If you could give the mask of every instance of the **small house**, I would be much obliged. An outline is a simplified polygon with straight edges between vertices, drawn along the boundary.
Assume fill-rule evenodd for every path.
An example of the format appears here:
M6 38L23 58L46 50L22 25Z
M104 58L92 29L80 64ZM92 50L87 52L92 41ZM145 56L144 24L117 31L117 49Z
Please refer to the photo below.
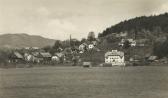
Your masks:
M81 43L83 44L79 45L79 51L85 52L83 51L87 50L87 44L85 43Z
M55 62L60 62L60 58L57 56L52 56L51 60Z
M97 41L92 41L92 44L95 46L98 44Z
M24 57L18 52L14 51L16 52L13 52L11 53L9 59L10 57L10 62L19 63L19 62L23 62L24 61Z
M28 62L39 63L43 61L43 59L39 52L34 52L30 53L25 53L25 55L24 56L26 61Z
M166 57L164 57L159 60L161 63L168 64L168 58Z
M125 66L124 53L124 52L116 50L111 50L113 51L107 52L105 54L105 63L110 64L112 64L112 66L118 65L119 66Z
M48 52L41 52L40 54L43 58L45 60L51 60L52 55Z
M136 41L133 39L122 39L121 42L120 41L118 45L120 46L124 46L125 41L129 41L131 47L133 47L137 45Z
M158 57L154 55L153 55L149 57L148 60L149 61L154 62L152 61L157 61Z
M129 34L127 32L120 32L120 37L125 37Z
M93 49L95 47L94 44L90 43L88 46L89 49Z
M63 53L55 53L54 56L57 57L58 57L59 61L60 62L64 62L65 60L65 54Z

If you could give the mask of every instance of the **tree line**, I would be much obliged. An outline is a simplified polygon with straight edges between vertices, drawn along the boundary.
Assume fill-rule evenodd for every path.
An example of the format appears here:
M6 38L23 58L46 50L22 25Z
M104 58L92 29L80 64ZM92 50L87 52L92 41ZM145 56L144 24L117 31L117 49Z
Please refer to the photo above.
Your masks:
M105 29L102 33L99 33L98 37L104 37L112 33L117 33L121 32L128 31L128 33L132 31L136 32L140 32L145 29L145 30L154 31L155 28L158 27L165 33L168 33L168 13L164 13L166 14L157 15L159 16L154 15L150 16L144 16L138 17L128 20L123 21L115 25Z

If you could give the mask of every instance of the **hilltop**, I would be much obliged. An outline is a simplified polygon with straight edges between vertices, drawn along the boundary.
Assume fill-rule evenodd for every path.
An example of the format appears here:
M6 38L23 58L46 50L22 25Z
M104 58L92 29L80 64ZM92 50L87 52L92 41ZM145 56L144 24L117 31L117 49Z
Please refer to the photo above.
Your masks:
M144 16L138 17L123 21L113 26L106 28L103 32L99 34L99 37L104 37L110 35L108 34L116 33L125 32L125 31L129 33L134 32L139 32L143 33L144 31L155 32L160 31L158 32L168 33L168 13L164 13L166 14L162 14L155 16L157 15L148 16Z
M2 34L4 35L0 35L0 48L6 47L11 48L20 47L18 48L27 47L42 47L50 45L53 45L55 41L56 40L46 38L39 36L24 34Z

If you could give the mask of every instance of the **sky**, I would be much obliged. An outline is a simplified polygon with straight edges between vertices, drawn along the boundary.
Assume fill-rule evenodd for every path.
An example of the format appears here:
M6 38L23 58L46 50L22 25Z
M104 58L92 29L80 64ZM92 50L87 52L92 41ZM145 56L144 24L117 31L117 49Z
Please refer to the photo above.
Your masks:
M146 15L155 15L163 13L168 12L168 0L0 0L0 34L15 33L26 33L30 35L39 35L48 38L62 40L68 39L71 33L72 38L78 38L76 39L86 38L89 32L91 31L95 32L96 35L106 29L106 28L116 24L122 21L139 16Z

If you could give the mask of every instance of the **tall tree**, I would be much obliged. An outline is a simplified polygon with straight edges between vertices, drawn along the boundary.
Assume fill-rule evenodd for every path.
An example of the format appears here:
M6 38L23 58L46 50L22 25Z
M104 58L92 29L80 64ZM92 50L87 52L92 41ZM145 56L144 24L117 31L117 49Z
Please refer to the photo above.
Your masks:
M81 39L81 43L83 43L87 41L85 40L87 39L83 38Z
M88 37L88 41L94 41L95 40L95 36L94 32L89 32Z
M124 47L124 49L128 49L130 47L130 43L127 39L124 43L123 49Z
M55 45L54 43L53 49L54 49L58 52L60 52L60 50L58 49L62 48L62 45L60 40L56 40Z

